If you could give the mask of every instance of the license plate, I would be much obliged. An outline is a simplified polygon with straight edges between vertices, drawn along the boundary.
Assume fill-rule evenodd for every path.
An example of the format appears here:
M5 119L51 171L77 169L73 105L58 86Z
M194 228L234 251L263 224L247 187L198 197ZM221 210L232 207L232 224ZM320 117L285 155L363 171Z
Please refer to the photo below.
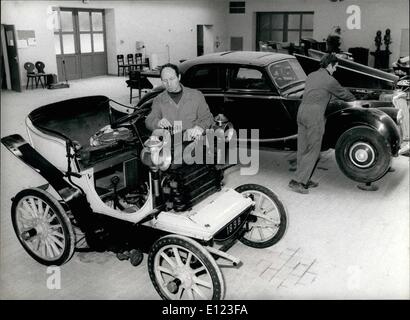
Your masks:
M213 237L217 241L223 241L228 239L234 235L235 235L238 230L243 226L250 211L250 208L248 208L238 216L232 220Z

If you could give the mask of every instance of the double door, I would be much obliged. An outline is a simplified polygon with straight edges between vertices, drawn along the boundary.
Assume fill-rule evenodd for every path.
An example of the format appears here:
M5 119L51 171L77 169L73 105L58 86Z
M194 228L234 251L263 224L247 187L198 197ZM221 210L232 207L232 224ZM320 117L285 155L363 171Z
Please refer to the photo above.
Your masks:
M86 78L96 76L108 74L107 65L105 21L104 10L92 9L79 9L59 8L56 12L57 18L54 27L54 39L57 61L59 81Z

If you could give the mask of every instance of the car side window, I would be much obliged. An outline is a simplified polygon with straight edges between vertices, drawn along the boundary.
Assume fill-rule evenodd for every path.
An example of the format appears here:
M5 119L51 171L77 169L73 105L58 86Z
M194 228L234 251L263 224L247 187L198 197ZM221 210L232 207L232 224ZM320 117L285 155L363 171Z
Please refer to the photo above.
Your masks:
M219 88L218 77L218 70L217 66L211 66L207 65L209 66L204 66L198 67L193 70L191 74L189 83L189 87L194 88Z
M262 72L256 69L243 67L239 67L238 69L234 70L231 75L230 88L233 89L244 89L265 90L270 90L269 85L265 77Z

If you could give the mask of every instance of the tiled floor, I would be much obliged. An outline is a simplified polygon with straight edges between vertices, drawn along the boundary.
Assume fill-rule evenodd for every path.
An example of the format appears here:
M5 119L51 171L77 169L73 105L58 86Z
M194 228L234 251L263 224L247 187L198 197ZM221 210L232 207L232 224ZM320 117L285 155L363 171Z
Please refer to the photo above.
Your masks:
M225 183L230 188L245 183L259 183L272 189L284 203L289 217L287 232L282 240L275 246L265 249L252 249L238 242L228 252L241 259L243 264L236 268L225 266L221 267L226 285L226 299L332 299L409 298L409 158L401 157L394 159L393 166L396 170L377 182L378 192L367 192L359 190L354 182L345 177L337 167L333 152L325 153L314 178L321 184L308 195L295 194L286 187L292 175L287 169L286 153L262 151L260 155L260 165L258 174L254 176L241 176L237 166L226 171ZM25 165L18 161L2 145L1 152L0 287L0 299L160 299L150 281L145 254L143 263L134 268L128 261L118 261L113 253L75 253L72 259L61 268L61 290L47 289L47 283L55 271L37 263L25 253L14 234L10 219L10 198L23 188L43 184L43 179ZM70 89L50 90L29 90L21 93L1 92L1 137L17 132L25 137L24 119L28 112L41 105L63 99L85 95L102 94L127 105L129 92L122 77L101 77L90 80L82 81L72 81Z

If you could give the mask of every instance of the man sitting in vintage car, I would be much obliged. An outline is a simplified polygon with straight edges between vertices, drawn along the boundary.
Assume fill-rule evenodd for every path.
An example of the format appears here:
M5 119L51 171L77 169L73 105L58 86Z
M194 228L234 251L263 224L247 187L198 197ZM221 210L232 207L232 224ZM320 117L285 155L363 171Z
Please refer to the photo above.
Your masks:
M205 130L211 127L214 122L213 117L203 95L200 91L183 86L180 82L181 77L177 66L169 63L162 66L160 73L162 82L166 89L153 100L151 113L146 118L145 123L148 129L153 130L158 129L173 128L174 133L180 131L186 131L185 135L187 140L194 140L201 136Z

